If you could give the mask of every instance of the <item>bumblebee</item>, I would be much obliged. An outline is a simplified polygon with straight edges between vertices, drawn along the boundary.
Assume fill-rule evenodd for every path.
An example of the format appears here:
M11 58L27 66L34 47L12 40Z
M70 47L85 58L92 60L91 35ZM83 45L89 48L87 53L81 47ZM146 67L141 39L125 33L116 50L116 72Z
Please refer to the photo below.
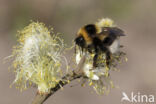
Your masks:
M76 35L75 41L76 45L78 45L83 51L84 49L91 53L94 52L95 52L95 54L93 60L93 66L95 67L97 66L96 63L98 56L99 52L104 52L106 55L106 63L108 66L111 59L111 54L116 53L119 49L120 45L119 44L119 37L121 36L125 36L124 32L120 29L117 27L103 27L99 26L96 24L90 24L86 25L79 29L78 33L77 31L77 37Z

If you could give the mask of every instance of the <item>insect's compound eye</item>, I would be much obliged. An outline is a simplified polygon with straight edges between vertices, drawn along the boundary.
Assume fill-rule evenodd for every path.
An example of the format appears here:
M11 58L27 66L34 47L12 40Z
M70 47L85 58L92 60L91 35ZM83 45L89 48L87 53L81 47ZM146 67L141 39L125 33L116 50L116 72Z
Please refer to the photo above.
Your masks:
M75 39L75 43L81 47L85 47L85 41L83 37L81 36L80 36Z
M79 39L80 41L84 41L83 37L80 37Z

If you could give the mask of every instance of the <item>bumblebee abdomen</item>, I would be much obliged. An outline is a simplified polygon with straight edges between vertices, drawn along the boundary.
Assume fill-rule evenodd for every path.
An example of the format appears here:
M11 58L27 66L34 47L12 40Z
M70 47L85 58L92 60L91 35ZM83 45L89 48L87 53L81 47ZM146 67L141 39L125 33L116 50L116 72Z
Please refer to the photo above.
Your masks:
M111 37L108 37L103 40L103 44L106 46L110 46L114 41L115 39Z

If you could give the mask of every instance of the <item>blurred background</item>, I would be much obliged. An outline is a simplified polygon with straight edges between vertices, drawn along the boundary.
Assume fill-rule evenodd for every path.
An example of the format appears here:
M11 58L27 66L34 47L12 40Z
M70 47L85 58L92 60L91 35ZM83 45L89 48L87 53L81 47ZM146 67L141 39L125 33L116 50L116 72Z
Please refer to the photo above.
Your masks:
M62 33L66 43L70 46L72 44L71 40L73 40L78 29L85 24L90 23L94 23L99 19L103 17L108 17L114 20L116 24L126 32L127 36L121 39L121 43L125 46L123 50L127 53L128 61L123 63L119 66L121 72L113 72L111 75L113 81L118 88L112 89L108 95L99 96L95 93L91 87L82 87L79 85L72 87L69 86L73 84L65 86L64 90L61 90L56 93L45 102L45 104L110 104L132 104L127 102L121 102L122 95L122 91L126 92L130 96L132 91L137 94L139 92L142 94L151 95L151 94L156 96L156 54L156 0L0 0L0 104L30 104L30 103L35 95L37 89L31 88L22 92L22 93L14 87L8 88L14 79L14 73L8 70L8 68L11 64L11 62L3 63L3 59L11 54L12 48L16 43L16 36L17 30L21 29L29 24L31 20L43 22L48 26L54 27L55 32Z

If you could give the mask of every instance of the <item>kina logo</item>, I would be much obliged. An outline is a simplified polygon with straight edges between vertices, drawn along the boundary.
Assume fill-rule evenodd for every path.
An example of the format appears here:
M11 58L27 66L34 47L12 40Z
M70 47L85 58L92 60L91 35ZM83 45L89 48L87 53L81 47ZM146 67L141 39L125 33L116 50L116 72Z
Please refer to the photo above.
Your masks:
M151 95L141 94L140 92L136 93L132 92L131 93L129 96L124 92L122 92L122 96L124 97L121 98L121 102L126 101L133 103L141 103L146 104L144 103L149 104L154 104L155 100L153 99L155 98L154 95L150 94Z

